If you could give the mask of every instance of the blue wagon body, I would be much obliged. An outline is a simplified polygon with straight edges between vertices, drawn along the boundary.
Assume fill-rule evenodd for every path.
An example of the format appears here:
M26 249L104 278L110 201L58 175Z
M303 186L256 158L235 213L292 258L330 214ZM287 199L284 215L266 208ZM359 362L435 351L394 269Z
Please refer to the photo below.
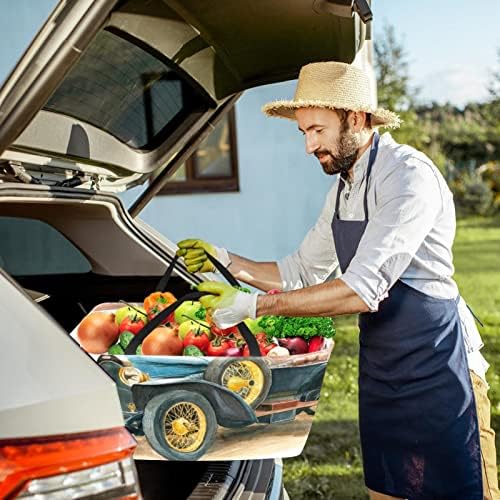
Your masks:
M120 356L102 355L97 362L116 381L127 428L137 436L145 436L150 446L163 458L178 460L197 460L203 457L214 443L219 426L228 429L252 429L255 436L269 425L290 422L303 412L312 420L319 397L323 379L332 346L314 353L284 357L215 358L211 357L165 356ZM193 436L202 431L205 437L196 446L191 443L197 441ZM240 454L232 459L246 459L243 445Z

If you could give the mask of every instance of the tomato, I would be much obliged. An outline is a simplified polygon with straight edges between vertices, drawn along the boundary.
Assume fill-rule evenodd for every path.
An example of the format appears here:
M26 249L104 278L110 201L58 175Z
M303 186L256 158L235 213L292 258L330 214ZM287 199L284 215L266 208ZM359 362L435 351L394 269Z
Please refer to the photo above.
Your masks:
M183 346L186 347L189 345L193 345L201 350L201 351L206 352L209 347L210 339L206 333L202 331L196 330L198 331L190 330L185 336L183 342Z
M216 336L222 336L223 334L223 329L220 328L215 325L215 323L211 323L210 325L210 329L212 333Z
M264 332L260 332L254 335L258 343L266 343L267 345L267 334Z
M261 343L259 342L258 344L260 352L262 356L266 356L269 351L275 347L276 347L276 344L272 343L267 344ZM246 344L243 349L242 356L251 356L248 344Z
M119 323L119 332L128 331L136 335L145 325L144 320L140 319L135 320L130 317L126 317Z
M207 356L225 356L228 349L234 347L234 342L226 338L221 336L217 336L210 342L207 351Z
M144 309L146 310L149 320L153 319L157 315L166 308L177 300L173 294L169 292L154 292L144 299ZM166 319L162 321L162 324L167 323L175 323L175 314L173 311Z
M272 348L276 347L276 344L269 342L267 334L264 332L260 332L255 334L255 337L259 346L261 352L263 356L267 355L267 354Z
M266 356L270 350L272 350L275 346L276 348L276 344L271 342L272 343L260 344L260 348L263 355L264 356Z
M224 329L219 328L216 324L212 322L210 325L210 328L213 334L217 336L226 336L235 334L240 332L236 326L235 326Z
M245 342L243 336L240 331L236 328L234 332L233 332L229 335L231 339L233 339L237 341Z
M247 343L243 348L242 355L242 356L246 357L251 356L250 351ZM262 355L262 350L261 353ZM260 349L260 346L259 347Z
M260 332L255 334L255 337L259 346L261 352L263 356L267 355L267 352L277 345L269 341L267 335L265 332Z
M233 346L240 348L240 349L244 347L246 344L245 340L241 337L233 336L229 336L231 337L225 337L228 339L233 343Z

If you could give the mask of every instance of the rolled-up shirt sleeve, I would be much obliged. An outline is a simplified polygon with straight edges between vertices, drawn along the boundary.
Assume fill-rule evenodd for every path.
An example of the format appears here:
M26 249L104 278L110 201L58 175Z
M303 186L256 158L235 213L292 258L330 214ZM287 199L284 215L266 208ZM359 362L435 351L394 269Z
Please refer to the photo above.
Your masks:
M337 184L335 184L327 195L326 201L319 218L315 225L307 234L296 252L278 261L278 267L281 277L283 290L287 291L322 283L338 268L338 262L334 245L331 225L335 204L335 198L337 190Z
M421 245L435 223L443 203L439 184L432 166L414 157L410 163L403 163L400 168L395 169L386 177L378 180L375 187L376 211L368 216L368 223L355 255L341 278L364 301L371 311L377 311L380 301L387 297L389 291L409 265Z

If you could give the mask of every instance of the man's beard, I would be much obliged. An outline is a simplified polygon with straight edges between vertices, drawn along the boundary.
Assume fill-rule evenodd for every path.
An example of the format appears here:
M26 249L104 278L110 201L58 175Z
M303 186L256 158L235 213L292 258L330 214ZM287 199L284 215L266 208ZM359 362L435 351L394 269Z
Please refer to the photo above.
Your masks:
M320 163L325 173L329 175L342 174L346 175L356 161L360 145L360 141L359 137L350 131L347 123L344 123L340 132L340 136L337 142L337 148L338 154L334 155L330 150L321 150L315 152L316 157L327 154L331 157L324 163Z

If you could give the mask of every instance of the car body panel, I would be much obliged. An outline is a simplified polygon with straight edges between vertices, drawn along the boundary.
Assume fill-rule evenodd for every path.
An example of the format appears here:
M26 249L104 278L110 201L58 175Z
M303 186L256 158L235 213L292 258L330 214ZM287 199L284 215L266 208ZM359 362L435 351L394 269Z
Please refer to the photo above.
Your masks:
M0 309L3 317L8 318L3 326L0 377L2 384L0 407L0 439L75 433L123 426L123 417L116 395L116 385L106 374L96 369L95 363L67 334L0 270Z

